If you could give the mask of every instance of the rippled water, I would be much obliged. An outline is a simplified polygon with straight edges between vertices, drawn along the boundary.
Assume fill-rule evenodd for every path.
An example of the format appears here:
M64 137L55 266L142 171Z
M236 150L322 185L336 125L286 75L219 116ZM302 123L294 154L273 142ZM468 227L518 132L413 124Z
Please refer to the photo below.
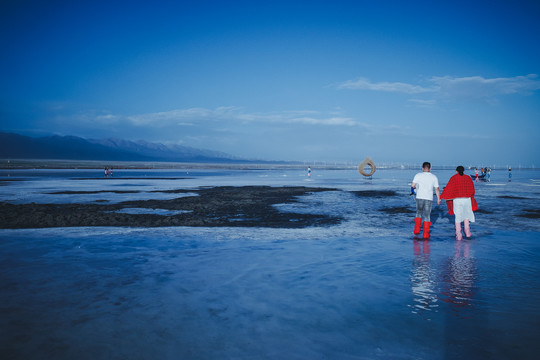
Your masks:
M456 242L446 206L434 207L431 240L415 240L411 235L414 201L408 194L414 170L379 170L371 180L362 178L354 171L313 170L311 178L299 170L221 171L115 171L116 179L101 179L101 173L86 171L70 172L52 171L0 174L6 185L0 187L0 200L16 203L35 202L48 203L114 201L185 196L151 191L222 185L300 185L332 187L340 191L316 193L295 204L279 205L279 210L343 215L343 224L321 228L291 229L241 228L67 228L0 231L0 304L3 357L17 359L49 358L212 359L534 359L540 350L536 337L540 329L539 218L522 216L538 213L540 193L538 171L515 171L509 184L506 172L494 172L491 183L476 183L477 197L481 210L473 227L473 239ZM396 196L362 196L355 191L396 191ZM453 173L449 171L435 171L443 185ZM100 192L83 194L53 194L65 190ZM122 189L132 193L109 192Z

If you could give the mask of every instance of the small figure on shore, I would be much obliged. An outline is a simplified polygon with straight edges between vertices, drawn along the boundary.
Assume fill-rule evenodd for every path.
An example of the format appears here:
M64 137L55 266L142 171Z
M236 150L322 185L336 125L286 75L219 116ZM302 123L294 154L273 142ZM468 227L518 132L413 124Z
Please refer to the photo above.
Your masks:
M112 166L109 170L109 176L112 177L113 177L113 170Z
M307 171L308 177L311 177L311 168L309 165Z
M107 167L105 167L104 174L105 172L105 177L108 177L109 171Z
M437 197L437 204L441 204L438 178L430 172L431 168L431 164L428 162L424 162L422 166L423 171L415 175L411 184L411 191L416 188L416 216L414 220L415 224L413 233L416 235L420 234L423 220L423 238L426 239L430 237L429 233L431 224L430 215L432 210L433 200L433 191L435 190Z
M474 211L478 210L478 206L474 197L475 191L474 184L471 178L466 175L464 177L464 167L459 165L456 169L456 174L451 177L448 182L442 193L441 198L447 200L448 212L451 215L455 215L455 220L456 240L462 240L461 222L464 222L464 231L467 238L471 238L470 223L475 221Z
M508 171L508 182L511 182L512 177L511 168L510 166L508 169L509 173Z

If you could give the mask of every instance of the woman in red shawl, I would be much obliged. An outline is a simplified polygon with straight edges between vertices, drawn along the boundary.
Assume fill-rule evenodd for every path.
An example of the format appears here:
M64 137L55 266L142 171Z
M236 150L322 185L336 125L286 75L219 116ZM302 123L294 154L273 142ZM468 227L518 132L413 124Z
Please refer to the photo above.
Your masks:
M464 224L464 230L466 237L471 237L470 226L470 222L475 222L475 217L473 211L478 210L478 206L474 197L475 191L474 184L470 176L464 174L464 167L459 165L456 169L456 174L452 176L441 194L441 198L446 199L450 215L455 215L456 240L462 240L461 223L462 221Z

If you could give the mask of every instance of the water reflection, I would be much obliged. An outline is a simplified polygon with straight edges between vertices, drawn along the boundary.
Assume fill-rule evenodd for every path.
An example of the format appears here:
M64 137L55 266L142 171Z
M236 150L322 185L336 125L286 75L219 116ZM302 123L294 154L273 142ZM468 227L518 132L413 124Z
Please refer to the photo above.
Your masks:
M477 271L475 258L471 256L470 241L456 241L455 248L455 252L453 257L449 257L445 262L442 274L442 283L441 300L450 305L452 310L458 313L466 309L473 309L474 304L473 299L476 287ZM461 316L465 315L461 312Z
M414 238L413 243L414 255L410 279L413 296L412 313L419 313L426 311L436 311L439 307L439 300L449 305L452 313L460 317L468 317L466 310L474 310L474 305L473 299L476 291L477 271L476 260L471 254L471 243L467 241L456 241L453 254L444 261L439 274L435 271L441 267L433 265L430 256L430 242Z
M436 310L438 298L436 290L435 275L430 263L430 242L421 240L414 239L413 244L414 254L413 265L410 278L414 304L412 306L412 313L418 313L425 311Z
M476 260L471 249L473 242L465 240L466 241L456 241L454 246L455 250L453 256L448 256L443 264L440 283L441 289L441 300L447 307L444 320L444 359L491 359L522 358L493 353L494 345L492 337L493 333L487 323L486 313L476 308L475 294L478 288L478 277Z

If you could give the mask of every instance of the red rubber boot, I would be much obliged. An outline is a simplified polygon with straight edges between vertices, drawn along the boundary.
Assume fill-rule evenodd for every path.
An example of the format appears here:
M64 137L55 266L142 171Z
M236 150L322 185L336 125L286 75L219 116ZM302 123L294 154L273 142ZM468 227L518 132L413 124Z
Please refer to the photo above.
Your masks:
M424 239L428 239L430 236L430 232L429 234L431 223L432 222L424 222L423 227L423 237Z
M420 217L415 217L414 220L415 226L414 224L414 229L413 233L416 235L418 235L419 234L421 230L421 226L422 220Z

